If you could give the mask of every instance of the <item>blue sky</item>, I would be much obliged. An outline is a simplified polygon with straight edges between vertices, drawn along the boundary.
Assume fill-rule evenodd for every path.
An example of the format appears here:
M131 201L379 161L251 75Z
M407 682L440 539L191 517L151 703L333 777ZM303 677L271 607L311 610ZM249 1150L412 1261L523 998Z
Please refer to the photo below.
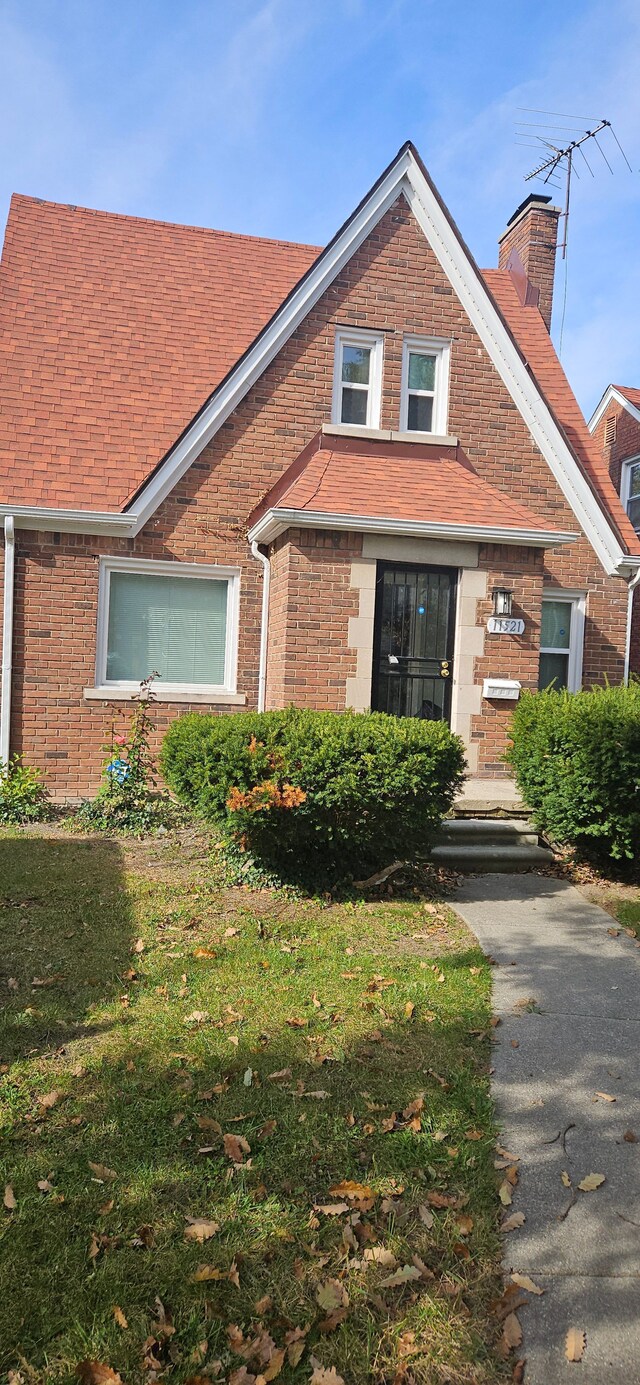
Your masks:
M482 266L496 263L496 237L531 186L522 180L537 156L515 142L515 127L524 106L612 120L630 158L633 174L616 155L613 178L595 151L593 180L584 168L573 189L563 361L583 407L589 413L608 381L640 385L640 6L636 0L563 0L452 0L273 0L36 0L0 0L0 221L4 224L11 191L138 215L317 243L327 241L407 137L417 145L472 250ZM563 267L558 273L554 337L559 338Z

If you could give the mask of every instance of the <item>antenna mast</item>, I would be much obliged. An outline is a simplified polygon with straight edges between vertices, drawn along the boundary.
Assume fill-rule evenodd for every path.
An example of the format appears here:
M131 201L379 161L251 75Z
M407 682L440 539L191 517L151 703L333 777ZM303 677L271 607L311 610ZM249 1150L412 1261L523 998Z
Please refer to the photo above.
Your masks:
M566 179L563 238L560 247L563 259L565 259L567 250L571 181L574 170L573 160L575 151L582 150L582 146L589 140L595 141L611 173L613 171L596 137L604 130L612 128L610 120L602 119L594 128L586 131L578 138L573 140L562 149L550 141L539 136L542 146L549 148L551 152L547 159L525 176L525 182L537 178L542 178L543 182L548 183L563 161L566 160ZM582 154L588 169L592 172L584 154Z

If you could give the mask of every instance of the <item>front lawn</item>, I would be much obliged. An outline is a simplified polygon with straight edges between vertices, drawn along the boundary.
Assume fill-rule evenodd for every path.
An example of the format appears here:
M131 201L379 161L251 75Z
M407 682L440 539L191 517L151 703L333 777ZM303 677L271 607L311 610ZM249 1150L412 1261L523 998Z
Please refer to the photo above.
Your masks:
M471 937L445 906L420 899L335 903L224 889L210 864L208 843L194 832L144 845L43 831L0 835L1 992L5 1006L0 1024L2 1184L7 1186L1 1224L0 1370L17 1372L25 1383L67 1381L80 1361L96 1360L119 1372L124 1382L189 1379L310 1381L317 1361L352 1385L374 1381L485 1385L504 1377L494 1351L489 1302L499 1292L494 1135L488 1090L490 969Z

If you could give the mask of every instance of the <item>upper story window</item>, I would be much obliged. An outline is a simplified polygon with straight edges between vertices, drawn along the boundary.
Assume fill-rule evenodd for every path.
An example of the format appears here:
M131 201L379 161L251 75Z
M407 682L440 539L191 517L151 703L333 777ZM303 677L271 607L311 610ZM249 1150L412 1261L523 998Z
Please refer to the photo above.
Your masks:
M336 342L333 409L333 422L359 427L378 428L380 423L383 341L381 336L370 332L348 329L339 329L336 335Z
M640 457L635 457L623 464L621 478L621 500L636 531L640 534Z
M403 346L403 356L400 427L402 431L416 431L446 436L448 427L448 390L450 342L416 337L406 337Z

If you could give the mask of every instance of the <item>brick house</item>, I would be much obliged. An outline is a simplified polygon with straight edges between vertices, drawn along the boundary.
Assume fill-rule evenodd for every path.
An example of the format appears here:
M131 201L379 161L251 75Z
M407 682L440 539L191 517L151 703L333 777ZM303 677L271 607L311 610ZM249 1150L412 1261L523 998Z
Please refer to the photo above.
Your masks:
M325 249L169 224L15 197L11 205L2 263L4 367L1 381L0 512L4 525L1 759L15 752L43 768L57 798L77 798L98 786L105 727L152 668L158 670L158 731L190 707L220 712L295 704L332 709L375 707L400 714L447 718L465 740L472 775L499 779L509 717L520 688L622 679L628 650L628 585L640 565L640 544L556 357L549 337L558 210L534 195L519 207L500 240L499 268L480 272L413 147L407 143Z
M628 387L608 385L589 423L590 431L604 458L613 484L624 508L637 534L640 534L640 389ZM631 671L640 674L640 595L635 590L631 596L632 610L629 658Z

